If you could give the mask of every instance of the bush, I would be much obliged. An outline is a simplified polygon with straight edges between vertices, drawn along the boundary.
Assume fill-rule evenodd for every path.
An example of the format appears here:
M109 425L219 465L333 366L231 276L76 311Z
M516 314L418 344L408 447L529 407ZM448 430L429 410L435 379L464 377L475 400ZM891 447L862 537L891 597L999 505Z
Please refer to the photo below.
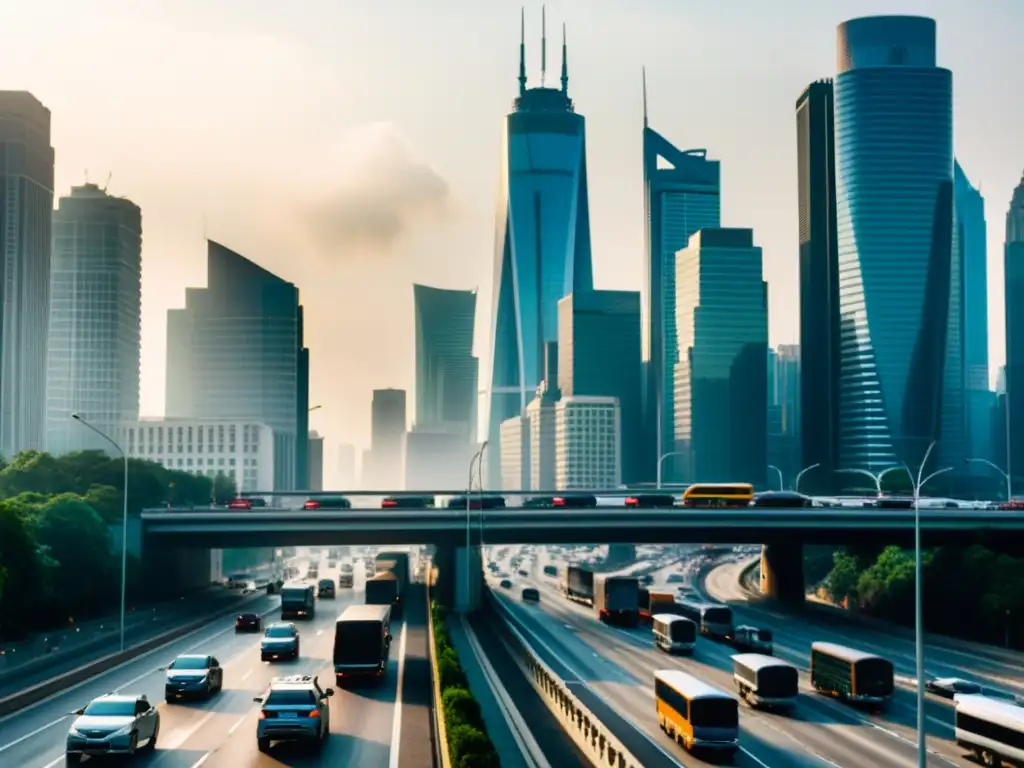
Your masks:
M500 765L500 759L486 732L479 705L468 687L468 682L446 630L445 622L446 610L435 602L431 606L435 648L437 653L437 672L441 694L441 706L448 739L449 758L455 768L494 768Z

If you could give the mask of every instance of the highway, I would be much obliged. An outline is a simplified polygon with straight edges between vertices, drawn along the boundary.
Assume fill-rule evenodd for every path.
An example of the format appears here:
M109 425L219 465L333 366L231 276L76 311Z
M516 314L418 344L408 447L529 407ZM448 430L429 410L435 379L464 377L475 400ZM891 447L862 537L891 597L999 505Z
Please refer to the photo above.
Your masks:
M135 764L168 768L340 765L383 766L414 765L403 758L400 763L398 744L415 744L404 731L417 727L416 718L401 718L401 704L395 705L398 680L404 676L407 634L417 631L421 640L426 611L407 609L407 615L396 622L390 664L383 686L336 691L331 701L331 734L320 754L277 745L268 756L258 753L255 736L258 707L252 700L264 692L272 677L293 674L317 674L324 687L334 687L332 660L334 620L346 605L364 601L362 566L356 565L355 589L339 589L337 599L318 600L316 617L310 622L297 622L301 633L301 657L295 662L261 663L259 653L260 634L235 634L232 613L203 629L0 721L0 764L28 768L53 768L64 763L64 741L71 721L70 712L88 703L94 697L107 692L142 693L159 704L160 732L156 751L139 756ZM160 669L182 652L213 654L225 668L223 690L206 701L170 704L163 701L165 673ZM264 624L279 618L279 597L264 596L246 607L264 614ZM337 578L337 573L321 568L321 577ZM413 734L422 745L422 733ZM418 699L430 696L425 690Z
M730 663L731 647L701 638L693 658L669 656L654 648L648 628L618 629L601 625L587 608L565 600L557 588L557 580L541 576L547 554L540 548L529 578L513 575L513 590L501 590L492 577L492 591L533 634L542 657L571 684L591 690L639 734L633 740L644 750L661 755L658 765L700 765L705 764L665 738L656 722L651 679L656 669L680 668L726 691L735 692ZM877 717L812 693L805 673L801 676L802 694L793 716L766 715L741 704L741 753L736 757L736 766L839 766L857 768L916 765L915 718L914 700L909 690L899 690L888 712ZM952 741L952 708L945 702L930 698L927 704L930 739L929 766L972 766ZM775 626L777 655L805 667L807 639L801 634L789 640L790 626ZM539 606L523 604L518 593L524 585L536 586L542 592ZM503 572L514 573L508 561L500 563ZM818 634L813 639L839 639Z

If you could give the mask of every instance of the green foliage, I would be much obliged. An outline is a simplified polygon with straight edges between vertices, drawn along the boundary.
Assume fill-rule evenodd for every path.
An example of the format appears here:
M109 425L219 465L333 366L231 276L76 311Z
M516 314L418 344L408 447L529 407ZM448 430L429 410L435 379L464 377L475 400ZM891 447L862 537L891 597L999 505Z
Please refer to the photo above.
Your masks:
M459 725L468 725L477 728L483 727L483 722L479 705L470 691L465 688L452 686L445 689L442 695L443 708L446 719L446 725L449 730Z
M500 759L485 730L464 724L455 727L447 732L452 763L459 768L494 768L500 765Z

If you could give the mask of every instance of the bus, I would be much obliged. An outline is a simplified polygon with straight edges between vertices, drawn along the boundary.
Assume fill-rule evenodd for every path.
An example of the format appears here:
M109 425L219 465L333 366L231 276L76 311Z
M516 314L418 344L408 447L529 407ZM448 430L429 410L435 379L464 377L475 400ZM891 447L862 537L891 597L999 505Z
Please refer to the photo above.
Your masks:
M679 600L677 604L679 613L694 621L703 635L724 639L731 639L733 632L733 617L731 609L724 605L692 600Z
M677 653L685 653L692 654L696 646L697 624L689 618L673 614L656 614L651 619L652 629L655 645L662 650L670 654Z
M792 708L799 691L798 671L793 665L772 656L754 653L732 655L734 681L741 696L756 708L775 709Z
M815 691L848 701L883 706L889 702L894 690L894 670L892 662L876 655L828 642L813 642L811 649L811 683Z
M985 765L999 765L1003 762L1009 762L1014 765L1024 765L1024 709L1011 702L1003 701L980 695L957 694L954 698L955 704L955 737L957 745L968 750Z
M656 709L659 726L672 738L683 745L688 751L705 750L734 754L739 746L739 713L737 700L728 694L680 670L662 670L654 672Z
M748 507L753 502L754 496L753 486L748 483L721 483L719 484L695 484L688 487L683 495L682 504L687 507Z

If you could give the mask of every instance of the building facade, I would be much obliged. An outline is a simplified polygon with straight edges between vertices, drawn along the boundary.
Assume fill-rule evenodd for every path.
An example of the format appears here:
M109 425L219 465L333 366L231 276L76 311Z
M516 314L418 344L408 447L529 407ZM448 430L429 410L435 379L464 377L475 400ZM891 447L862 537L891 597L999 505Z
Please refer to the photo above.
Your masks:
M563 396L554 406L555 490L613 489L619 487L622 481L622 452L621 417L618 400L613 397L589 396Z
M936 28L934 20L919 17L889 16L854 19L838 27L838 73L835 79L835 114L837 229L839 255L841 344L840 461L843 467L880 471L895 464L919 465L932 440L940 440L935 459L948 466L963 466L965 455L960 300L960 270L953 242L952 76L949 70L936 66Z
M276 469L273 490L299 490L308 480L308 351L304 347L303 311L296 286L280 278L217 242L208 241L208 287L186 289L186 308L168 311L166 411L169 418L242 420L266 424L274 432Z
M371 406L371 445L368 454L364 455L363 478L364 487L369 489L398 490L403 487L407 409L406 390L390 388L373 390Z
M789 487L804 465L801 465L800 444L802 432L801 407L801 351L799 345L779 345L778 350L769 349L767 377L768 419L767 424L768 446L768 464L778 469L769 480L776 481L781 473L783 489Z
M680 150L648 125L645 80L644 88L643 169L645 224L645 274L641 295L644 418L647 444L656 448L644 461L649 462L648 480L660 464L664 479L679 481L680 463L670 459L662 463L659 457L679 449L674 443L674 373L680 350L676 325L676 253L687 246L692 235L702 229L720 227L720 162L708 159L705 149Z
M501 484L501 490L517 490L530 488L531 479L530 436L530 420L525 416L517 416L503 421L500 428Z
M767 370L768 341L767 286L762 278L762 250L754 244L751 229L705 229L691 237L688 247L678 253L676 310L680 355L675 381L675 440L683 453L686 482L748 482L765 489L767 466Z
M307 461L308 465L308 478L306 489L313 491L324 491L324 438L315 431L310 431L308 435Z
M796 102L800 292L800 344L802 351L800 399L801 422L800 443L800 468L820 465L806 475L806 489L825 494L833 490L839 453L840 324L835 162L834 89L832 80L819 80L806 88Z
M50 111L27 91L0 91L0 230L3 234L0 244L0 455L9 458L26 449L44 449L46 427L46 388L51 256L51 227L53 203L54 151L50 143Z
M620 291L591 291L571 295L559 301L558 384L562 397L599 396L616 398L620 406L621 471L622 483L640 482L646 474L643 464L644 436L642 420L642 399L640 295L636 292Z
M449 430L442 427L433 428L416 425L405 437L404 490L424 490L455 489L468 487L470 463L478 447L469 441L464 429ZM477 483L476 473L474 469L473 485Z
M557 302L570 293L589 290L593 288L584 117L577 113L568 92L567 55L563 36L561 86L556 88L543 85L527 89L524 40L520 47L519 93L505 122L502 143L495 244L494 305L491 328L492 362L489 385L488 450L489 485L494 488L500 480L500 458L494 455L495 446L500 450L500 423L522 413L543 377L544 343L557 340Z
M1016 478L1024 477L1024 176L1013 192L1006 218L1004 254L1006 355L1004 408L1002 415L1005 426L1001 431L1004 436L1008 434L1009 438L1004 441L1006 447L1001 451L1005 458L1003 466L1009 465L1011 474Z
M141 309L141 258L142 224L140 208L126 198L112 197L93 183L72 188L70 196L62 197L52 219L53 226L47 380L47 417L46 450L55 455L87 449L111 450L109 445L94 432L73 421L72 414L78 414L107 434L120 424L139 420Z
M272 489L276 474L275 448L278 444L269 425L243 420L177 419L147 419L120 425L114 435L130 457L158 462L167 468L215 478L221 474L231 479L239 492L265 491Z

